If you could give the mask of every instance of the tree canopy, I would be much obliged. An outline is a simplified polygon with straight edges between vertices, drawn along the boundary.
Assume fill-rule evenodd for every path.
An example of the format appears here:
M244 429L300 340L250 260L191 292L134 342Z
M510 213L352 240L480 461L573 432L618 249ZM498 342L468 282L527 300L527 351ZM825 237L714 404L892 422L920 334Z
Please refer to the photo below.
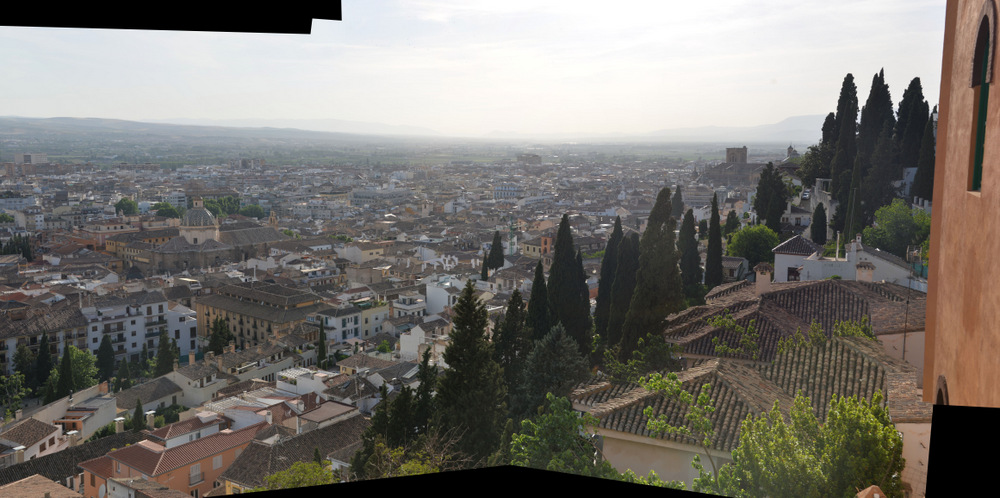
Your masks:
M611 303L611 293L617 270L617 262L619 246L624 236L620 217L616 217L614 227L609 237L601 263L601 271L594 315L595 333L600 336L606 338L606 334Z
M562 323L568 336L576 340L581 353L587 353L591 345L591 331L592 323L590 313L589 292L582 266L582 261L576 254L568 215L564 214L561 220L554 245L552 263L547 284L549 307L554 323Z
M875 226L865 228L862 233L862 240L865 244L870 245L893 254L902 258L906 258L906 250L908 246L920 246L929 237L930 229L930 215L921 209L913 209L906 201L896 198L888 205L878 209L875 214Z
M727 248L728 255L747 258L750 268L754 268L759 262L766 262L773 263L774 257L772 249L780 243L778 235L766 226L758 225L745 227L734 234Z
M134 215L138 213L138 204L134 200L124 197L115 204L115 208L116 212L119 212L124 215Z
M722 264L722 242L720 222L720 216L718 212L718 204L717 197L713 194L711 221L709 229L709 235L706 255L705 274L704 278L705 288L709 290L722 283L724 278Z

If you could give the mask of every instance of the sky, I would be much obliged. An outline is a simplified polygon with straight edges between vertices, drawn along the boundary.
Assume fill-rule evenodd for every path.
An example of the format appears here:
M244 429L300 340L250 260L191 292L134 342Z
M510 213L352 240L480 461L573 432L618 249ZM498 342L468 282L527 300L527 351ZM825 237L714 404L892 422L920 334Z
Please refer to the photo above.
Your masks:
M834 110L845 74L854 74L860 106L866 100L873 75L883 68L895 106L912 78L919 77L930 106L938 104L946 0L811 1L618 1L342 0L342 21L313 20L311 35L0 27L0 116L47 117L93 117L137 120L203 119L218 120L333 119L425 128L452 136L482 136L498 131L522 133L630 134L699 126L750 126L775 123L792 116L827 114Z

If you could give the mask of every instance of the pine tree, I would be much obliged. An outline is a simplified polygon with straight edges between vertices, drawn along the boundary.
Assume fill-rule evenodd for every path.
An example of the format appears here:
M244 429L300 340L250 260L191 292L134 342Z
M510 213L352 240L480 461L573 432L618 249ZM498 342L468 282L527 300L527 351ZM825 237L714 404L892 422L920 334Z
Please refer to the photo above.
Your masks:
M689 209L685 214L678 237L677 247L681 254L680 267L685 294L688 299L696 299L700 296L703 271L701 267L701 259L698 249L698 242L696 237L693 210Z
M934 133L934 119L928 119L926 123L921 143L917 165L917 171L912 185L910 191L910 197L917 197L928 200L932 200L933 192L935 157L936 147ZM935 114L938 108L935 106L931 114Z
M454 308L453 328L450 337L450 343L444 353L444 359L449 368L439 382L436 399L438 405L436 426L443 431L454 431L458 438L454 449L470 458L474 465L478 465L498 448L508 406L503 402L507 395L500 366L492 359L492 348L485 336L488 318L485 306L476 296L473 284L469 280Z
M671 212L671 216L678 219L684 216L684 208L685 206L682 198L681 187L678 183L672 199L671 204L672 205Z
M614 227L607 243L601 265L601 271L594 315L595 333L606 340L606 334L610 308L611 289L615 279L619 245L624 237L620 217L616 217Z
M706 290L710 290L716 286L721 284L723 280L722 255L722 244L721 235L720 218L717 207L717 197L713 195L711 218L705 268L705 286Z
M109 335L104 335L98 350L97 357L97 364L99 375L99 380L102 382L109 380L114 374L114 351Z
M519 384L520 388L515 397L515 413L519 419L530 418L537 413L537 408L543 404L547 393L551 393L558 397L567 396L573 387L587 376L588 363L584 356L580 354L573 339L567 336L562 325L555 325L544 339L537 342L528 356L523 380Z
M685 303L674 234L676 222L670 215L670 188L662 188L649 217L647 227L640 240L639 269L637 273L637 282L623 328L623 336L619 354L626 362L638 344L638 339L649 333L657 333L663 321L669 314L684 309ZM719 230L717 208L717 202L713 202L715 228L710 230Z
M173 371L173 349L169 341L166 330L161 332L158 345L158 349L156 357L156 363L153 377L159 377Z
M502 268L505 262L504 260L502 240L499 231L495 231L494 236L489 254L487 258L489 268L494 270Z
M608 348L614 347L620 343L622 335L622 329L634 292L639 264L639 252L640 238L636 232L631 232L619 243L617 262L617 274L611 288L606 344Z
M562 323L568 335L577 341L581 352L589 351L590 345L589 335L591 326L589 303L583 304L581 297L581 290L585 283L581 266L574 254L574 244L568 215L564 214L557 233L553 251L553 260L547 285L549 307L555 323Z
M814 211L810 227L810 237L813 242L820 245L824 245L826 242L827 227L826 210L823 203L819 203Z
M526 320L526 329L533 340L539 340L547 335L552 325L552 316L549 309L547 288L541 261L539 261L536 266L535 274L532 283L531 293L529 297Z

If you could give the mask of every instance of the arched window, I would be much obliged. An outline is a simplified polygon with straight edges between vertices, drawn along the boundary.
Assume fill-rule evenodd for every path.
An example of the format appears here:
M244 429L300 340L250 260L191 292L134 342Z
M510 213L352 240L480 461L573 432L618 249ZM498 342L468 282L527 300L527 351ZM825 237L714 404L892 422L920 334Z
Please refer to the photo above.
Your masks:
M942 405L949 405L948 394L948 390L946 381L944 375L939 375L937 380L935 404Z
M971 85L974 91L973 124L975 128L971 169L969 184L969 191L981 191L983 159L984 155L989 89L991 82L995 23L994 6L992 1L987 1L984 5L979 25L973 57Z

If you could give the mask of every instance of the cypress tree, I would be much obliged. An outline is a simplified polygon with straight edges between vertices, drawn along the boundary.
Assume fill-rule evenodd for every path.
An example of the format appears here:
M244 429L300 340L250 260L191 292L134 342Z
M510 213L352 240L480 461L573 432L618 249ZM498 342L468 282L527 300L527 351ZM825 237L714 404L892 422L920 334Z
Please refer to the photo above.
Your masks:
M98 350L97 357L97 364L99 379L101 382L109 380L114 374L114 350L109 335L104 335Z
M64 352L60 364L57 382L55 390L55 399L59 399L69 395L75 388L73 377L72 362L69 342L64 343Z
M705 286L706 290L710 290L716 286L721 284L723 280L722 255L722 246L720 220L718 209L717 197L713 195L711 219L706 257L705 272Z
M118 372L116 377L115 390L119 391L130 388L132 384L130 368L127 360L123 359L120 363Z
M489 261L488 256L484 257L482 264L480 279L484 281L488 279L489 275Z
M601 271L594 315L595 333L605 339L606 335L610 307L611 289L615 279L619 246L624 236L620 217L617 217L611 234L609 238L601 264Z
M926 122L920 148L917 166L917 171L912 185L910 191L910 197L916 196L922 199L932 200L933 190L936 145L934 134L934 120L929 118ZM932 115L938 111L936 105L932 111Z
M856 132L855 123L857 116L858 105L857 88L852 74L848 73L843 80L841 89L839 94L833 134L835 138L835 145L839 145L841 139L845 136L843 128L847 122L852 136Z
M636 276L639 265L639 250L640 238L636 232L631 232L620 241L618 250L617 273L611 291L606 343L609 348L618 345L622 336L622 329L632 298L636 283Z
M135 407L132 419L132 429L137 432L146 429L146 423L144 419L144 413L143 413L141 401L137 397L136 402L136 407Z
M675 236L676 220L670 216L670 188L663 188L658 196L650 215L647 227L640 240L639 268L636 285L623 328L623 336L619 353L621 361L628 361L638 344L638 339L649 333L658 333L663 320L671 313L684 309L685 305L682 282L678 265L679 259L675 244ZM718 230L718 216L716 211L715 219L715 230ZM717 209L717 202L712 205Z
M671 204L672 205L671 212L671 216L678 219L684 216L684 208L685 206L682 198L681 187L678 183L672 199Z
M161 332L158 345L158 349L156 357L156 363L153 378L158 377L166 374L173 370L173 349L169 341L166 330Z
M423 354L421 363L418 368L417 376L419 383L416 392L416 403L414 415L414 425L418 434L422 434L426 432L433 413L435 408L433 394L437 386L438 370L436 366L430 364L430 348L426 348Z
M836 121L836 112L831 112L826 117L822 127L821 144L833 146L835 144L837 136Z
M389 425L387 431L387 442L390 447L407 447L415 438L416 434L414 430L413 410L414 406L413 391L409 386L403 385L398 394L392 401L389 412Z
M222 354L224 350L228 345L228 342L234 338L228 326L228 321L218 316L212 323L212 328L210 334L208 349L218 355Z
M509 394L520 379L522 365L530 347L525 331L525 306L519 290L515 289L507 303L506 310L493 335L494 358L503 370L505 380Z
M436 414L437 427L444 431L454 430L458 438L454 447L459 453L469 457L476 467L499 447L501 432L507 412L505 400L507 395L500 366L492 358L492 348L485 336L488 318L485 306L476 296L473 284L469 280L454 308L453 328L450 337L450 343L444 353L444 359L449 368L439 382L436 399L438 407Z
M864 107L862 107L858 126L857 145L857 157L863 158L861 174L862 178L869 173L867 168L871 165L871 157L875 151L883 127L887 122L891 130L895 123L895 116L888 86L884 80L884 69L874 75L869 95Z
M699 297L703 271L701 267L701 260L698 249L698 242L696 237L693 210L689 209L685 214L678 237L677 247L681 254L680 267L685 294L690 299Z
M317 345L317 361L319 369L325 369L328 355L327 350L327 337L325 331L324 319L320 318L319 335L319 339Z
M574 245L568 215L564 214L560 223L553 249L553 260L547 285L549 307L554 323L562 323L568 335L578 341L581 352L588 351L591 346L589 336L591 325L589 303L583 304L581 297L581 290L584 286L582 266L579 260L574 254Z
M709 228L708 220L703 219L698 222L698 236L699 240L704 240L708 238Z
M872 168L861 189L863 194L864 203L860 208L861 213L858 231L867 226L874 220L874 214L877 209L890 203L898 194L898 189L893 186L893 181L901 179L896 175L900 170L898 166L898 155L895 144L892 138L892 128L887 121L879 137L877 148L872 157Z
M842 202L846 200L851 180L850 172L854 165L856 153L856 135L858 107L857 90L852 74L848 73L845 77L840 93L835 121L836 141L833 148L835 152L830 167L834 198Z
M924 134L926 123L929 117L929 105L924 99L920 79L917 77L912 79L904 93L899 105L898 116L894 132L894 137L899 153L899 163L901 168L917 167L922 138Z
M323 463L321 454L318 447L314 447L314 453L313 458L314 462L320 465L324 464Z
M490 251L487 258L488 267L493 270L502 268L504 264L504 260L502 240L499 231L495 231Z
M542 264L540 260L537 264L528 303L525 327L533 340L539 340L547 335L552 325L552 316L549 309L547 288L544 275Z
M41 340L39 342L39 346L35 367L36 376L39 385L45 385L49 376L53 365L48 340L48 333L43 331Z
M823 203L819 203L814 211L810 227L810 237L813 242L820 245L824 245L826 243L827 219L826 210Z

